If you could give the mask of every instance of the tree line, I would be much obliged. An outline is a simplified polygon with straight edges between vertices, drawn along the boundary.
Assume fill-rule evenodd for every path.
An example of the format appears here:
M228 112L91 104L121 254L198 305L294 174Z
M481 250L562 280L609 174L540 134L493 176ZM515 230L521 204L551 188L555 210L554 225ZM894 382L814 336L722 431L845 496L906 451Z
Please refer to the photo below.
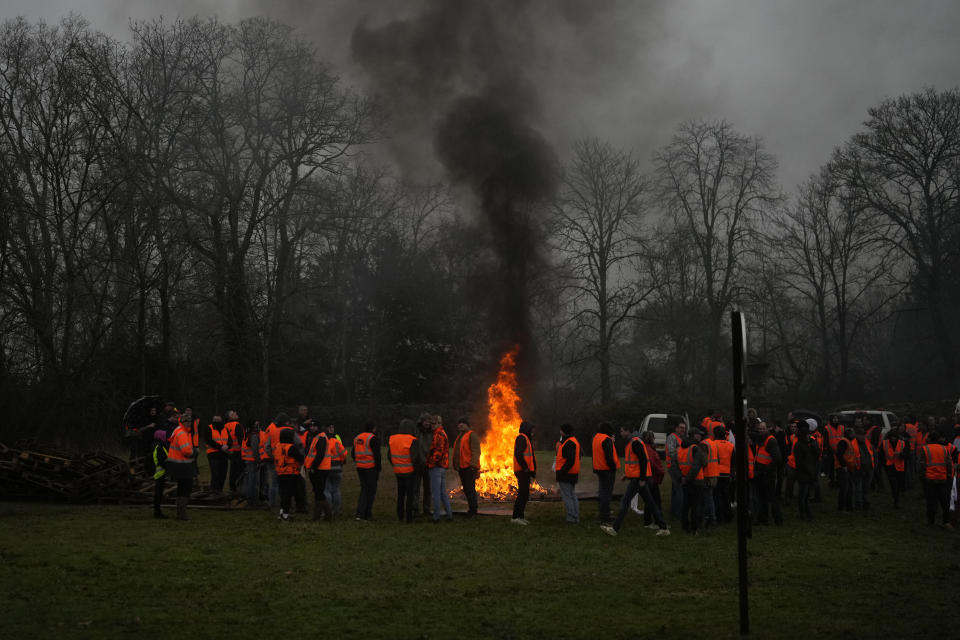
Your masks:
M230 407L258 417L302 402L315 406L480 405L498 361L488 319L498 267L490 230L473 218L464 192L448 182L413 183L378 159L389 134L389 99L364 96L345 84L293 28L261 17L231 25L204 19L133 23L128 42L113 41L73 15L54 26L11 19L0 27L0 406L5 412L4 433L44 437L82 433L101 440L113 435L127 401L151 392L212 412ZM771 402L932 399L956 395L958 224L960 220L960 93L932 89L883 101L868 112L866 120L795 193L785 193L776 181L777 162L760 139L742 134L724 120L691 121L678 126L670 143L650 155L586 136L561 157L558 192L536 211L541 253L528 294L540 375L529 396L530 411L549 421L650 394L718 405L728 396L728 313L735 307L748 313L757 393Z

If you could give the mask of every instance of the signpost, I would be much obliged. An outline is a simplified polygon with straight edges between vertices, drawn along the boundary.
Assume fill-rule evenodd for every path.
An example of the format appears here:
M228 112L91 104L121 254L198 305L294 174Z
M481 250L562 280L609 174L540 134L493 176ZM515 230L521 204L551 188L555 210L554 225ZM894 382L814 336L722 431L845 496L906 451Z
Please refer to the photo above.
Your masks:
M747 448L749 444L746 425L746 400L744 396L746 381L745 368L747 348L745 320L742 313L734 310L731 314L731 329L733 341L733 387L734 397L736 486L738 555L740 612L740 635L749 635L748 577L747 572L747 538L751 536L748 503L748 465Z

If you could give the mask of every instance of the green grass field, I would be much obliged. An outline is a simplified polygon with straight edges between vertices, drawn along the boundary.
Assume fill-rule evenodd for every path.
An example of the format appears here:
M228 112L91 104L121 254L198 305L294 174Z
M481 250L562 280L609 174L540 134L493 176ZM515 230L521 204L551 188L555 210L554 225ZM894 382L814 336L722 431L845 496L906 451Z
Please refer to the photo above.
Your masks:
M735 528L721 526L695 538L684 534L675 522L673 536L658 539L631 513L617 538L606 537L596 525L597 503L583 500L581 525L565 525L560 502L532 502L527 511L530 527L511 526L508 516L486 516L449 523L402 525L395 520L395 485L390 471L383 474L372 523L355 522L351 516L357 494L355 475L349 468L344 477L344 518L328 524L301 519L283 524L267 511L190 510L190 522L152 519L150 507L0 503L0 597L4 638L218 637L437 638L729 638L739 635ZM954 636L960 542L959 534L925 524L919 490L907 493L903 510L893 511L886 493L874 496L874 511L844 517L835 512L835 492L826 489L813 524L798 521L794 504L785 505L786 526L758 528L749 544L751 632L757 638ZM539 478L546 486L553 483L547 466Z

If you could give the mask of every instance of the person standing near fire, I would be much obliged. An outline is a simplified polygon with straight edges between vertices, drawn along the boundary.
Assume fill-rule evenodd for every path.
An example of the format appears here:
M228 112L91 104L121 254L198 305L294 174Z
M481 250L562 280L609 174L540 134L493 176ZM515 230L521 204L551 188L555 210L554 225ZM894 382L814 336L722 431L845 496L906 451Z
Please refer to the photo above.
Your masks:
M476 489L476 482L479 475L480 465L481 445L478 435L471 429L467 417L462 417L457 422L458 435L453 447L453 466L458 472L468 507L467 517L476 516L478 508L478 501Z
M435 524L441 520L441 509L445 510L447 520L452 520L452 510L450 500L446 490L445 479L447 469L449 465L449 441L442 423L441 416L433 416L433 436L426 464L428 470L433 504L433 514L432 519Z
M513 460L514 471L518 484L517 495L514 505L511 524L528 525L529 523L525 518L525 508L528 501L531 481L536 478L536 459L532 441L532 436L535 428L533 424L524 420L519 427L519 432L515 442Z
M591 442L593 472L597 475L598 483L598 512L600 525L609 525L612 521L610 514L610 503L613 491L616 473L619 468L619 461L614 443L613 428L610 423L604 422L599 424Z
M426 516L431 515L431 495L430 482L426 463L432 443L433 433L433 416L425 412L419 416L416 426L417 446L419 450L419 457L420 463L415 466L414 491L414 515L420 514L420 500L422 494L422 513Z
M566 513L566 522L572 524L579 524L579 503L575 490L579 475L580 468L581 446L574 436L572 425L566 423L560 426L561 438L557 445L557 452L554 465L559 491L563 501Z
M414 457L420 453L416 446L417 437L413 435L414 425L413 421L409 419L402 419L399 425L398 433L390 436L388 440L388 460L392 466L396 477L397 489L397 515L400 522L412 523L414 510L413 493L414 469Z

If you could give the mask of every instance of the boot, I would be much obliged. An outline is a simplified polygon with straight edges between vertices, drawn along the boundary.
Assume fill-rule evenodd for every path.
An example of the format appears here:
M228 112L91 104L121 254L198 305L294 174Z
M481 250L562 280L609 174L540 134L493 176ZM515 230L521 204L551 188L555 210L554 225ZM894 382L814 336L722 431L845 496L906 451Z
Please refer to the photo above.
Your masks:
M322 515L324 521L328 522L332 520L333 515L331 510L330 505L325 498L318 502L317 507L320 511Z
M323 517L324 510L322 502L318 500L315 500L313 513L312 520L316 521L321 519L322 515Z
M189 498L185 497L181 497L177 496L177 519L185 521L188 520L187 513L187 506Z
M163 497L163 491L164 487L162 483L157 482L155 483L154 500L154 517L160 519L166 519L167 517L161 510L161 505Z

